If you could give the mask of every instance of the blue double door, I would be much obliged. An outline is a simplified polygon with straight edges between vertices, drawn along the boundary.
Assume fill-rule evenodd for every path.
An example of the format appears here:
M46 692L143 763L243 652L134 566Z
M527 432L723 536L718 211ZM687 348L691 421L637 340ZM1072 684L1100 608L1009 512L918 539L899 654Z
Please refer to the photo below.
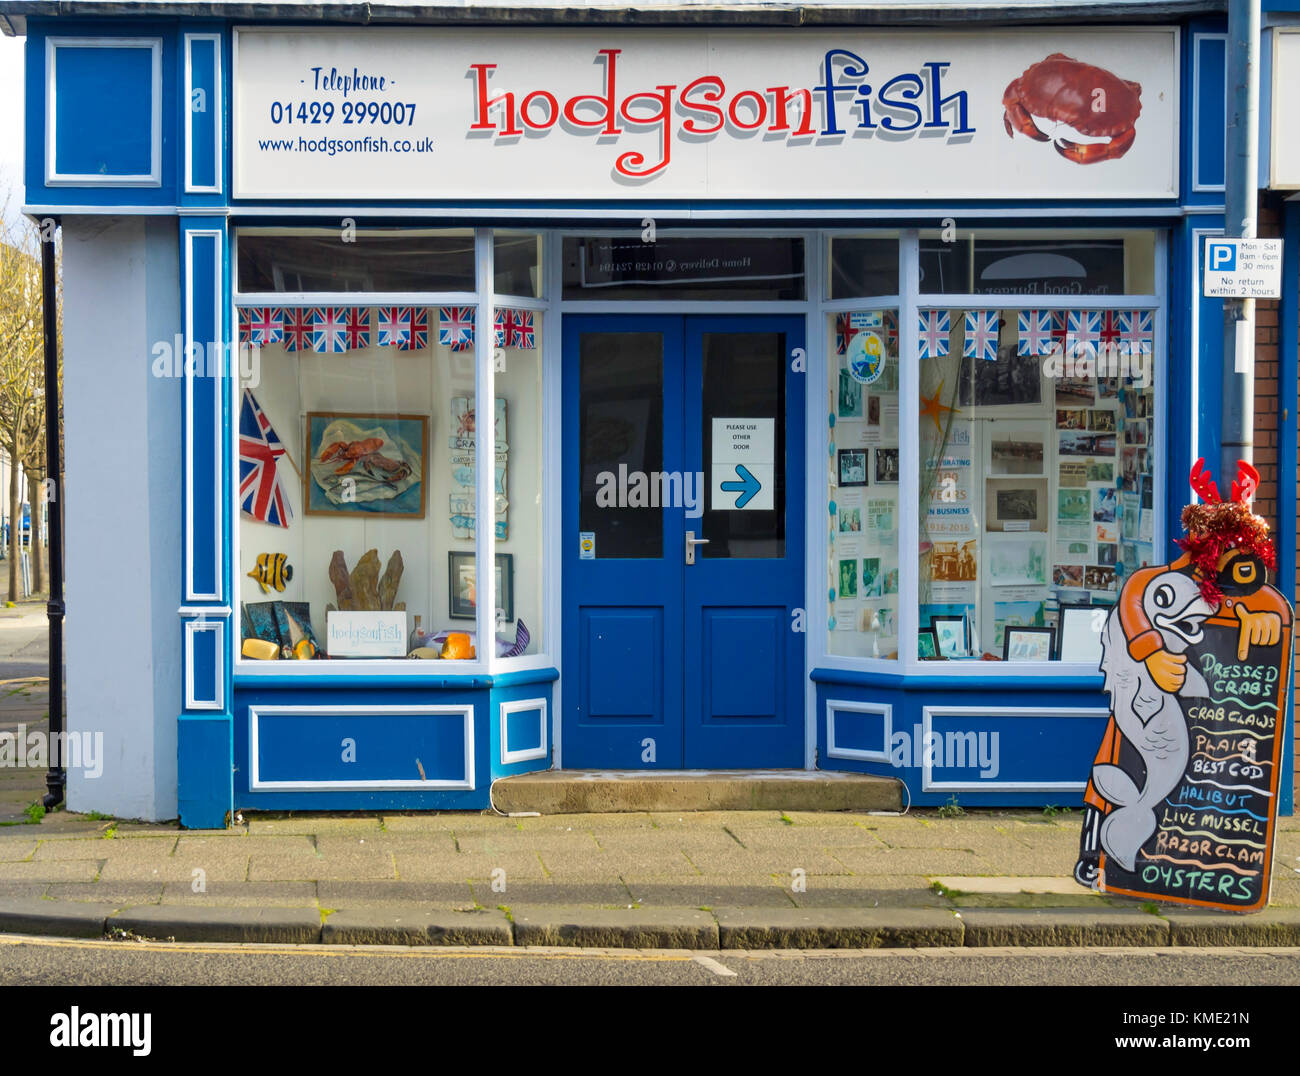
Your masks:
M804 425L803 320L784 316L735 317L614 315L565 317L563 324L563 610L562 755L565 768L674 769L796 768L804 766Z

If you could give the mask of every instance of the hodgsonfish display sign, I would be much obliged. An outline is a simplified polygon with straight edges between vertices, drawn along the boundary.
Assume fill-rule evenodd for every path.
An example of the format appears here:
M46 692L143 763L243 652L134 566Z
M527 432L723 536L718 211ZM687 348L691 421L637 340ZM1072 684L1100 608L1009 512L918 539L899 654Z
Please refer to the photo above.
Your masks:
M372 199L741 198L773 199L1164 198L1178 194L1177 29L1159 28L937 33L856 29L841 32L361 29L258 29L236 31L232 99L233 193L236 198Z

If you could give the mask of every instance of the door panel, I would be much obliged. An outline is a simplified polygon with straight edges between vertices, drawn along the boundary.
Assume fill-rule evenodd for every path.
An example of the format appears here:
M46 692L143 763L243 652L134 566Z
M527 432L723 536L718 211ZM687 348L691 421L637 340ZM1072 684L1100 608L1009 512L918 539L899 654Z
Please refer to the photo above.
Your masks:
M686 457L705 473L708 492L701 530L710 543L685 573L685 754L688 766L708 768L802 767L804 763L804 633L793 631L793 611L802 605L804 584L803 458L804 373L791 369L791 351L804 345L802 318L687 318L686 337Z
M682 318L600 316L565 318L563 354L563 648L565 671L562 724L564 766L571 768L680 768L683 764L681 607L683 538L681 512L624 503L632 474L682 469ZM585 532L594 536L594 559L582 559L578 537ZM647 739L653 741L653 761L648 761Z

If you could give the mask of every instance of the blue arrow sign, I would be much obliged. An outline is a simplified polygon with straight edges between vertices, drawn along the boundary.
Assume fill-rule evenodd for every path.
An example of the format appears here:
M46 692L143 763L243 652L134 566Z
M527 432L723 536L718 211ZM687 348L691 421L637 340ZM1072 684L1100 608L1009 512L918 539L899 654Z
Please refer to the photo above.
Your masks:
M736 473L740 481L728 481L720 483L720 489L725 492L735 492L740 494L737 498L734 509L742 509L757 495L761 488L761 482L742 464L736 464Z

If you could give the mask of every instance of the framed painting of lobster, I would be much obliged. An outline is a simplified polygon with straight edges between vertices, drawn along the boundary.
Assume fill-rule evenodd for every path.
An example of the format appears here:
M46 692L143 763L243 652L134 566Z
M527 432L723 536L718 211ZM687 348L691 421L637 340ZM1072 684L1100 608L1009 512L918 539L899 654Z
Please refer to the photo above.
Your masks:
M309 412L306 417L306 452L307 468L304 510L309 515L356 516L376 515L415 519L426 517L427 416L403 414Z

